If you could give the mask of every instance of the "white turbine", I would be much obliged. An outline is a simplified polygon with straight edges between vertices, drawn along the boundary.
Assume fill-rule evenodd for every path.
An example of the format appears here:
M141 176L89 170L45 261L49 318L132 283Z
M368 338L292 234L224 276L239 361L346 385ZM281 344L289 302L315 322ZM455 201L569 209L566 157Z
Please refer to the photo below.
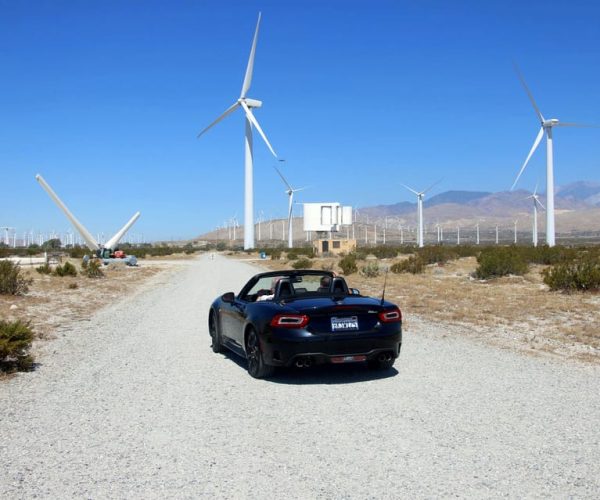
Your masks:
M527 197L526 199L533 199L533 230L532 228L533 233L532 238L534 247L537 247L538 243L538 235L537 214L538 216L537 210L538 204L542 209L546 209L545 208L539 199L539 197L537 194L537 184L533 194Z
M35 178L50 197L63 212L85 241L87 247L97 255L104 257L103 250L113 250L120 240L136 221L140 215L140 211L136 212L130 220L111 238L103 245L99 244L88 231L75 217L47 183L39 173Z
M302 190L307 189L304 187L295 189L291 187L291 186L276 166L274 168L277 172L288 189L285 191L288 195L288 247L293 248L292 214L293 208L293 201L294 193Z
M420 248L424 246L423 230L423 203L424 195L441 181L441 179L424 190L419 192L415 190L404 184L401 185L412 192L417 196L417 203L418 223L417 244Z
M545 119L537 105L534 98L517 66L515 64L515 70L529 98L537 116L541 123L541 127L535 139L532 147L513 184L511 190L515 187L521 175L525 169L530 159L538 147L542 139L545 131L546 137L547 153L546 176L546 195L547 199L546 222L546 242L548 246L555 246L555 221L554 198L554 182L553 159L553 140L552 131L553 127L590 127L590 125L575 123L559 122L559 119Z
M202 136L208 130L232 113L239 107L243 109L245 116L245 160L244 219L244 249L251 249L255 247L254 234L253 191L253 140L252 127L255 127L273 155L277 158L276 154L259 124L252 112L252 108L259 108L263 105L261 101L253 99L247 97L247 93L250 88L252 79L255 54L261 16L260 12L259 14L247 67L240 96L235 103L231 105L228 109L209 125L198 134L198 137Z

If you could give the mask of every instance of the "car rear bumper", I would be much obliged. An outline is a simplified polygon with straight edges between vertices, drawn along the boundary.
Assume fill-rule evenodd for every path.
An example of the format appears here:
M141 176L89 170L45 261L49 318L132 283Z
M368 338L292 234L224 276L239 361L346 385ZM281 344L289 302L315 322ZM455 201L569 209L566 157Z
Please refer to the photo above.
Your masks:
M304 338L296 340L273 340L261 343L264 359L267 364L277 366L294 366L299 361L309 359L310 364L318 364L372 360L382 353L389 353L395 358L399 356L403 335L399 332L383 336L361 336L338 338ZM357 357L356 361L349 357Z

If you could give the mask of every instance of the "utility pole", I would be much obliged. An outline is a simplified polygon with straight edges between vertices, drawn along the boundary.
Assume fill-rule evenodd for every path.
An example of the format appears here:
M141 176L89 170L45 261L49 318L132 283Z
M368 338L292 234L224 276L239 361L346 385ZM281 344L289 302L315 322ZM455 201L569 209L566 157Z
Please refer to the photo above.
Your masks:
M460 228L461 227L457 226L457 245L460 245Z
M497 246L499 242L499 238L498 225L496 225L495 230L495 243Z

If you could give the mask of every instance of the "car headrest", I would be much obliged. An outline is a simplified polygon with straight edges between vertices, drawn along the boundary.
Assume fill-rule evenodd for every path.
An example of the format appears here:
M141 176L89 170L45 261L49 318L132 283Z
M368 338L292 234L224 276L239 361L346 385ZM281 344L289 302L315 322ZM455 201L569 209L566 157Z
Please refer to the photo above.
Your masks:
M340 277L336 277L334 278L333 279L333 283L332 290L334 295L345 295L349 294L349 290L347 285L344 279Z
M276 296L278 299L282 299L290 297L294 295L294 291L290 281L289 280L281 279L278 284Z

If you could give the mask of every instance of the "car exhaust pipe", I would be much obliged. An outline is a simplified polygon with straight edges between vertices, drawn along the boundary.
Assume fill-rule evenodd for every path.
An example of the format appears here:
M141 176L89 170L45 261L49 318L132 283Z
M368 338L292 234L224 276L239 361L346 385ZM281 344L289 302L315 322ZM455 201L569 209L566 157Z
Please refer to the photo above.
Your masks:
M312 365L312 360L309 356L308 358L306 358L304 362L304 366L308 368L309 367Z
M384 353L380 353L378 356L378 361L382 362L386 361L386 354Z
M304 363L302 359L297 359L295 362L295 366L298 368L300 368L304 367Z

